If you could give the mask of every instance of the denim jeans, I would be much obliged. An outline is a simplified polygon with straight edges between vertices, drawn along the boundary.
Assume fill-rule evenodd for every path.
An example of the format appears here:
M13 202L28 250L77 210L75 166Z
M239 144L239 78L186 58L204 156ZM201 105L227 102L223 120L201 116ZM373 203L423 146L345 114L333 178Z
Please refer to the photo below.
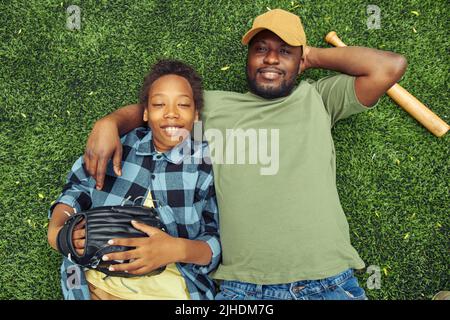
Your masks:
M304 280L286 284L264 285L260 285L236 281L229 281L225 280L221 283L219 292L214 299L219 300L367 300L364 289L359 286L357 278L353 275L353 269L349 269L337 275L320 280Z

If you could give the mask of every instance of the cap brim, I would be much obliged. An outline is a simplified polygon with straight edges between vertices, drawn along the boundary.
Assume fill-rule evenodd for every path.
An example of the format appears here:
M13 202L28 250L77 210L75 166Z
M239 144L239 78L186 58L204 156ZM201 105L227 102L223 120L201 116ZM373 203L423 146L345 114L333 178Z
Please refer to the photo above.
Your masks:
M261 28L250 29L243 37L241 41L243 45L247 45L254 36L261 31L266 30L268 30L274 33L290 46L302 46L303 44L298 41L291 39L287 39L287 38L283 33L278 30L274 30L273 28L267 28L259 27Z
M267 29L265 28L256 28L254 29L250 29L243 37L241 41L241 42L243 45L247 45L254 36L261 31Z

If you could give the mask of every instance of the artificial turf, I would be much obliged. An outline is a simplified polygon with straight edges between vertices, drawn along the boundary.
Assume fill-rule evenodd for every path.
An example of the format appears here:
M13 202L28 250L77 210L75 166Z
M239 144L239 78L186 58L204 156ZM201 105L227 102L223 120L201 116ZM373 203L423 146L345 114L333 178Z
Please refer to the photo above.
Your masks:
M400 83L446 121L450 123L449 101L448 1L373 1L381 8L381 29L367 29L367 7L372 1L323 0L319 1L129 1L33 1L1 1L0 9L0 299L60 299L59 272L60 256L47 245L47 209L61 190L67 173L75 159L83 153L85 142L94 121L121 106L136 102L138 90L145 74L158 57L178 58L194 66L203 77L206 89L246 91L245 70L246 48L240 44L240 38L250 26L253 18L271 8L283 8L301 16L311 46L330 47L322 38L334 29L346 44L371 47L403 54L410 64ZM431 299L436 292L449 289L449 229L450 187L449 134L440 139L435 137L402 110L385 95L376 108L338 123L333 130L337 159L337 183L341 201L348 218L352 243L368 266L379 266L381 274L381 289L368 289L366 282L371 274L363 272L356 274L370 299ZM66 27L68 5L78 5L81 9L81 30L70 31ZM332 73L325 70L308 70L303 77L317 79Z

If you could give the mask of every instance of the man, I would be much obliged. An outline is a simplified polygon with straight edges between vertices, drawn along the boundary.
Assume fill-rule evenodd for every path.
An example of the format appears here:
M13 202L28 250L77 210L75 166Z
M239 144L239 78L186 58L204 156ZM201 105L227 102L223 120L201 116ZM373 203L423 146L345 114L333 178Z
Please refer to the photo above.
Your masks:
M353 275L353 269L363 269L364 263L350 243L348 224L340 203L335 180L335 151L330 129L337 121L371 108L385 92L403 76L407 64L405 58L395 53L360 47L331 48L321 49L307 46L306 37L299 16L276 8L257 17L252 28L242 37L242 44L248 45L247 78L250 92L243 94L219 91L205 92L204 130L215 129L223 133L228 129L256 129L279 130L279 166L276 174L262 175L258 166L251 164L213 163L220 219L220 231L223 259L213 277L222 281L217 299L366 299L364 292ZM96 179L98 188L102 188L105 163L114 154L113 160L116 172L120 175L121 150L119 136L140 125L143 112L136 104L120 109L96 123L89 138L85 154L86 168ZM303 81L295 88L296 77L308 68L324 68L342 73L315 81Z

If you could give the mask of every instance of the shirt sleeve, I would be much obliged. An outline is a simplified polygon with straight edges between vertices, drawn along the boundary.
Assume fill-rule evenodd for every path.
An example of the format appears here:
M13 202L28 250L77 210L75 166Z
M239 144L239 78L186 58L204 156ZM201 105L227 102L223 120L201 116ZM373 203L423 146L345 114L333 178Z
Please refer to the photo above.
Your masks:
M81 156L74 164L71 169L71 170L67 176L66 182L61 193L49 209L48 216L50 219L54 208L59 203L65 204L73 208L78 212L86 210L90 208L92 204L91 193L95 185L95 183L86 172L83 166L84 162Z
M372 109L378 102L372 107L367 107L360 103L356 95L355 88L355 77L344 74L339 74L325 77L313 83L316 89L319 93L323 101L325 107L331 119L331 126L334 126L337 121L347 118L352 115Z
M201 240L206 242L210 247L212 254L211 262L207 265L203 266L199 265L194 265L194 271L200 273L207 274L216 269L221 259L221 247L219 239L219 222L218 209L212 172L212 167L211 169L211 173L205 181L206 186L202 186L202 190L206 190L204 201L205 204L201 216L201 231L199 236L194 240Z

